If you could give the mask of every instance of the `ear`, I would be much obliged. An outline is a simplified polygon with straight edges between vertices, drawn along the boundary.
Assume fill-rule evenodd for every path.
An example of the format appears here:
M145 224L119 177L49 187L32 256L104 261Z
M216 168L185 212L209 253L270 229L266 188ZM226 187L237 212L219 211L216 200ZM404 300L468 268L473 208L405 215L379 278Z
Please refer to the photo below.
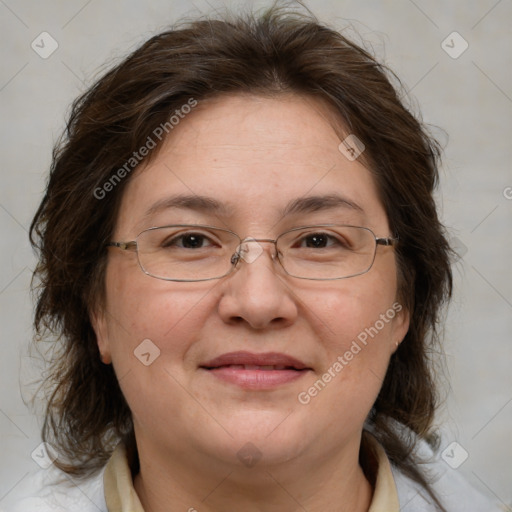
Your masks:
M396 351L396 350L405 337L409 329L410 323L410 313L408 309L403 306L400 302L396 301L391 308L396 312L396 314L393 320L392 339L392 343L391 348L392 352Z
M109 364L112 362L110 345L109 343L108 328L106 315L104 310L95 309L94 311L90 312L90 321L96 336L97 343L100 354L101 360L104 364Z

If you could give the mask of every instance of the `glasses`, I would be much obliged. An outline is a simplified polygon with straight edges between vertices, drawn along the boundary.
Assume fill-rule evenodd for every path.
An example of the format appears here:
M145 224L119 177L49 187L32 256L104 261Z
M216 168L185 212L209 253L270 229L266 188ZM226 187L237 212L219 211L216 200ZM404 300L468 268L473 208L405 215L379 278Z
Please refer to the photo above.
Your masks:
M377 245L395 246L399 238L378 238L369 228L356 226L327 224L297 227L283 233L275 239L240 238L236 233L226 229L205 225L186 225L182 224L150 228L143 231L131 242L110 242L107 246L136 251L139 264L143 272L152 277L170 281L192 282L219 279L228 275L243 261L251 264L264 252L261 243L274 243L273 261L278 261L286 274L299 279L320 280L333 280L353 277L368 272L374 263Z

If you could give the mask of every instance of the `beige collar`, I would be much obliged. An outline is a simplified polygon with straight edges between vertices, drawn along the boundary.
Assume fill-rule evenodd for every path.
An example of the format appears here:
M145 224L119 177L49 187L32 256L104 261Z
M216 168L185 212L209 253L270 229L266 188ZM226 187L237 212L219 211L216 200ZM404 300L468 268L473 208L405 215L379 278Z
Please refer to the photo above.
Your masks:
M116 448L106 466L104 476L104 491L108 512L144 512L144 511L134 487L125 447L121 442Z
M124 444L119 444L115 450L106 467L104 475L104 489L106 502L109 512L144 512L144 511L134 487ZM367 435L368 442L375 456L378 469L376 476L373 498L368 512L399 512L399 504L397 492L389 460L383 448L373 436Z

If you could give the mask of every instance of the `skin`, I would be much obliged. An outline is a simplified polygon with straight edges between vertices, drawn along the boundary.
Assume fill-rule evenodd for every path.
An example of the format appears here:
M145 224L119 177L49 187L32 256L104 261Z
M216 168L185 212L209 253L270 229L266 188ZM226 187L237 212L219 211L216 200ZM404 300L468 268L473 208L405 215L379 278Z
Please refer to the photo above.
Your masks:
M251 264L243 262L235 272L219 280L193 283L170 282L153 278L141 272L135 252L110 249L106 275L106 306L95 314L93 321L101 354L112 362L133 416L142 471L133 480L145 511L183 510L214 511L237 509L247 511L367 511L373 492L358 463L362 426L381 386L391 354L407 332L410 318L404 308L306 406L298 402L297 395L312 386L349 348L360 332L371 326L396 302L397 279L394 249L379 245L373 268L364 275L336 281L308 281L288 277L271 257L272 244L261 244L265 251ZM370 172L358 160L350 161L337 149L341 138L325 106L314 99L291 95L268 98L244 95L232 95L201 102L172 132L154 160L144 168L138 169L125 189L113 240L132 241L145 228L173 223L198 223L227 227L243 237L275 238L282 232L299 225L337 222L369 227L378 236L392 236ZM255 352L283 352L301 360L313 369L298 380L266 391L244 390L197 368L201 363L227 352L240 350ZM155 202L177 193L208 195L233 209L227 216L184 209L165 210L148 218L143 215ZM279 212L289 201L305 196L332 194L333 190L359 205L365 213L346 208L282 217ZM160 350L160 356L149 367L139 363L132 351L148 337ZM250 441L263 456L252 468L244 466L236 453Z

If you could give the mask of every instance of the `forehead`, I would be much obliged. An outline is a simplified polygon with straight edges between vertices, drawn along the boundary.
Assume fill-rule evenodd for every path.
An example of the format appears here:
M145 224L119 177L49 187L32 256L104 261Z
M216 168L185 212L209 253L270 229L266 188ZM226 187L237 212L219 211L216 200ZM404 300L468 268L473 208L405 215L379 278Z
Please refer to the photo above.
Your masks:
M299 163L302 157L302 165L329 166L333 161L333 153L337 156L340 134L345 128L325 103L311 97L286 94L281 94L275 97L264 97L245 94L220 96L200 102L195 111L190 114L166 142L164 149L173 153L175 157L191 156L190 152L196 150L201 158L224 166L230 163L237 164L249 154L253 154L264 161L282 165L287 164L291 157L294 164Z
M120 215L121 231L147 227L158 220L148 218L148 212L156 212L155 204L165 204L167 199L180 195L210 197L222 206L223 212L253 224L275 222L275 217L285 212L292 202L310 196L338 195L347 202L355 204L374 221L384 213L377 198L377 192L371 174L360 161L348 159L339 149L342 138L348 134L326 104L309 97L283 95L272 98L246 95L220 97L202 102L175 127L150 164L137 170L125 190Z

